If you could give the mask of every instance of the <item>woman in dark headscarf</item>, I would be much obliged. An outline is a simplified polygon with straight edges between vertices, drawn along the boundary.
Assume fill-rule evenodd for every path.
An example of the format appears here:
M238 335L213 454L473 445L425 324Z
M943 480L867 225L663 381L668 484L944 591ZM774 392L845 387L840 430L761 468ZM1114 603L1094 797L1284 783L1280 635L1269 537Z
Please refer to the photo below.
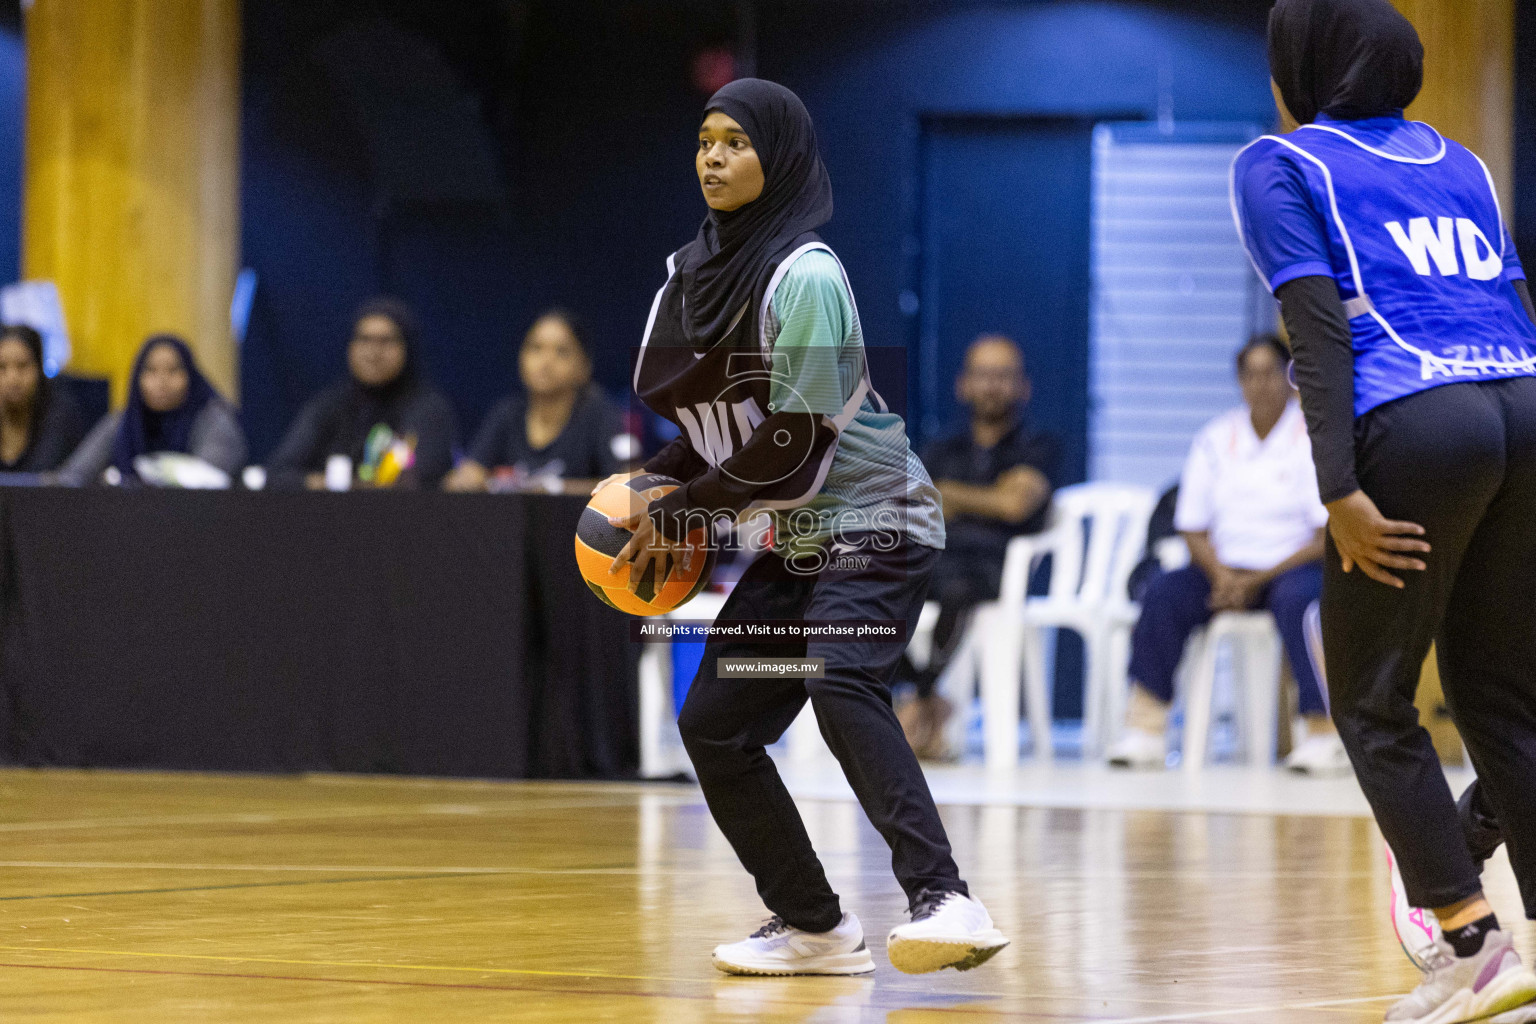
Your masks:
M681 437L644 467L686 482L623 524L635 531L611 566L637 592L648 593L665 578L667 559L688 560L684 537L753 508L775 511L775 548L748 567L717 621L776 619L898 620L908 640L944 538L938 494L908 443L903 421L871 389L857 312L840 262L815 232L832 216L832 192L807 111L793 92L771 82L742 79L723 88L709 101L698 134L695 167L709 212L696 239L668 260L669 280L657 296L634 376L635 390L649 407L681 428ZM859 974L875 970L857 918L843 912L765 747L781 735L809 699L825 736L872 821L891 846L895 871L909 898L912 920L891 932L887 948L893 964L907 973L979 965L1007 943L961 879L923 775L891 706L889 686L903 643L848 644L810 640L797 648L741 640L709 643L678 722L712 814L750 873L774 918L749 939L716 948L713 962L723 972L752 974ZM790 652L824 660L823 677L740 681L719 675L719 656L781 656Z
M436 486L452 466L452 451L456 438L456 421L448 400L421 377L417 363L419 333L414 315L406 304L391 298L376 298L359 307L347 351L348 377L306 404L267 464L273 486L323 488L326 463L331 456L344 455L355 469L361 469L370 455L370 438L381 425L396 438L414 440L414 464L399 477L395 487Z
M24 324L0 328L0 473L41 473L55 471L82 440L84 429L79 406L67 391L54 385L44 373L43 339L37 330Z
M1488 171L1474 154L1402 114L1421 86L1423 49L1411 25L1385 0L1279 0L1270 17L1270 65L1286 135L1261 139L1238 155L1233 172L1234 206L1243 243L1282 304L1329 526L1322 617L1331 710L1364 792L1396 857L1410 903L1435 910L1425 945L1402 933L1405 948L1429 974L1422 986L1388 1012L1388 1021L1446 1024L1498 1014L1536 998L1536 976L1523 967L1483 894L1478 870L1504 830L1528 916L1536 917L1536 625L1536 348L1536 316ZM1422 663L1433 639L1449 706L1480 777L1457 808L1413 703Z
M246 443L235 414L200 371L186 342L174 334L158 334L148 338L138 354L131 372L127 408L102 419L60 471L60 480L79 485L101 480L107 470L115 471L117 481L131 481L139 477L135 461L139 456L174 452L199 458L231 476L245 464Z
M1421 91L1424 49L1413 26L1386 0L1283 0L1272 9L1268 37L1271 78L1287 112L1297 124L1313 123L1320 114L1341 121L1361 121L1401 113Z

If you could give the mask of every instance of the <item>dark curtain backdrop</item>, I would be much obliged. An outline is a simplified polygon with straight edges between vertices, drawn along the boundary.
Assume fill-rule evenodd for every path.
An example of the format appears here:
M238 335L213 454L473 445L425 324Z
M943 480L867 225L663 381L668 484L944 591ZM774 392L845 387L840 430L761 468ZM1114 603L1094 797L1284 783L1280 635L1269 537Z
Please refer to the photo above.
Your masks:
M20 764L262 771L327 770L511 778L627 777L638 768L636 646L628 641L627 617L597 602L575 571L571 540L582 503L578 498L392 494L300 494L186 493L0 489L0 735L6 760Z

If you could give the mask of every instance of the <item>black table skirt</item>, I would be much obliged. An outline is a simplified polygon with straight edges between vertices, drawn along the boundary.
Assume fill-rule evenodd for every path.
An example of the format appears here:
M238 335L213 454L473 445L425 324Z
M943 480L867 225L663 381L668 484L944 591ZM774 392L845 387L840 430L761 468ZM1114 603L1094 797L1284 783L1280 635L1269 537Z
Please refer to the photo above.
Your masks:
M634 775L638 759L637 647L628 640L627 617L595 600L576 573L571 539L584 501L579 497L381 493L272 493L0 488L0 757L14 764L254 771L326 770L508 778L620 778Z

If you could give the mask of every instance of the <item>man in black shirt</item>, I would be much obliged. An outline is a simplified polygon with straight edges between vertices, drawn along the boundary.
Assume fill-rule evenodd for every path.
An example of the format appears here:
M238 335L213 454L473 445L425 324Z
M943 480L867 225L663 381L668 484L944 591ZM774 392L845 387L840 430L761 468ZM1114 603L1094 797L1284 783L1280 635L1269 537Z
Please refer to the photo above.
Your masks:
M908 673L917 687L917 698L900 708L899 716L916 753L929 760L948 757L942 729L952 709L934 690L934 683L953 655L976 604L998 598L1005 551L1012 536L1039 532L1044 526L1060 455L1056 438L1029 430L1023 413L1032 391L1021 350L1011 339L998 335L983 335L970 344L955 395L971 412L967 429L928 445L921 456L942 496L947 543L929 592L941 607L928 666Z

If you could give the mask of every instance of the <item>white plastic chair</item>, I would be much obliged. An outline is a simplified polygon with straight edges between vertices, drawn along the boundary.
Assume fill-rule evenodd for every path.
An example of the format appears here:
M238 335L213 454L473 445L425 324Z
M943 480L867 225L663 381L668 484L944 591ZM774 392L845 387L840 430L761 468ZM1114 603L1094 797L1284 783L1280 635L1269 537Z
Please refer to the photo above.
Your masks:
M824 754L831 755L820 732L818 723L811 703L808 699L785 735L788 759L793 763L801 765L821 759Z
M999 601L979 607L974 627L979 637L985 761L990 770L1017 766L1021 666L1033 748L1040 760L1051 760L1051 679L1046 675L1044 629L1071 629L1083 636L1085 649L1084 749L1093 755L1104 743L1118 696L1109 694L1107 666L1117 650L1124 650L1137 612L1125 594L1129 576L1144 549L1149 519L1157 498L1149 488L1095 482L1061 489L1053 498L1051 527L1042 534L1013 538L1006 553ZM1053 555L1048 595L1027 598L1028 579L1035 566L1046 554Z
M1170 572L1188 566L1191 562L1191 555L1186 541L1182 535L1164 537L1153 545L1153 555L1164 572Z
M679 769L678 759L668 756L666 732L674 732L677 709L673 707L671 644L669 640L645 644L639 667L640 709L640 756L642 777L661 777ZM788 759L800 764L819 760L825 751L830 757L811 706L807 703L785 734ZM685 605L663 616L666 621L714 621L722 608L727 595L704 591Z
M1268 611L1220 612L1206 627L1191 638L1186 655L1189 666L1184 695L1185 715L1183 743L1183 768L1192 773L1204 769L1208 751L1218 657L1222 644L1231 643L1233 651L1232 663L1237 679L1234 688L1239 694L1239 714L1245 731L1245 751L1250 763L1269 765L1275 761L1279 711L1279 697L1282 645L1273 617Z
M640 772L641 778L658 778L669 774L662 739L666 724L666 714L672 703L668 681L671 674L670 640L645 643L638 663L639 709Z
M915 626L913 635L907 647L907 653L914 665L920 668L925 667L930 663L933 651L933 638L941 608L937 601L926 601L921 609L918 621Z
M935 683L935 692L953 701L956 709L945 726L946 739L951 750L963 750L970 717L970 707L978 685L978 643L976 621L974 617L959 638L951 658ZM830 756L809 703L792 724L786 736L789 757L792 762L802 764L821 759L823 754ZM933 639L940 611L939 602L927 600L921 610L906 652L916 667L927 667L933 656Z

